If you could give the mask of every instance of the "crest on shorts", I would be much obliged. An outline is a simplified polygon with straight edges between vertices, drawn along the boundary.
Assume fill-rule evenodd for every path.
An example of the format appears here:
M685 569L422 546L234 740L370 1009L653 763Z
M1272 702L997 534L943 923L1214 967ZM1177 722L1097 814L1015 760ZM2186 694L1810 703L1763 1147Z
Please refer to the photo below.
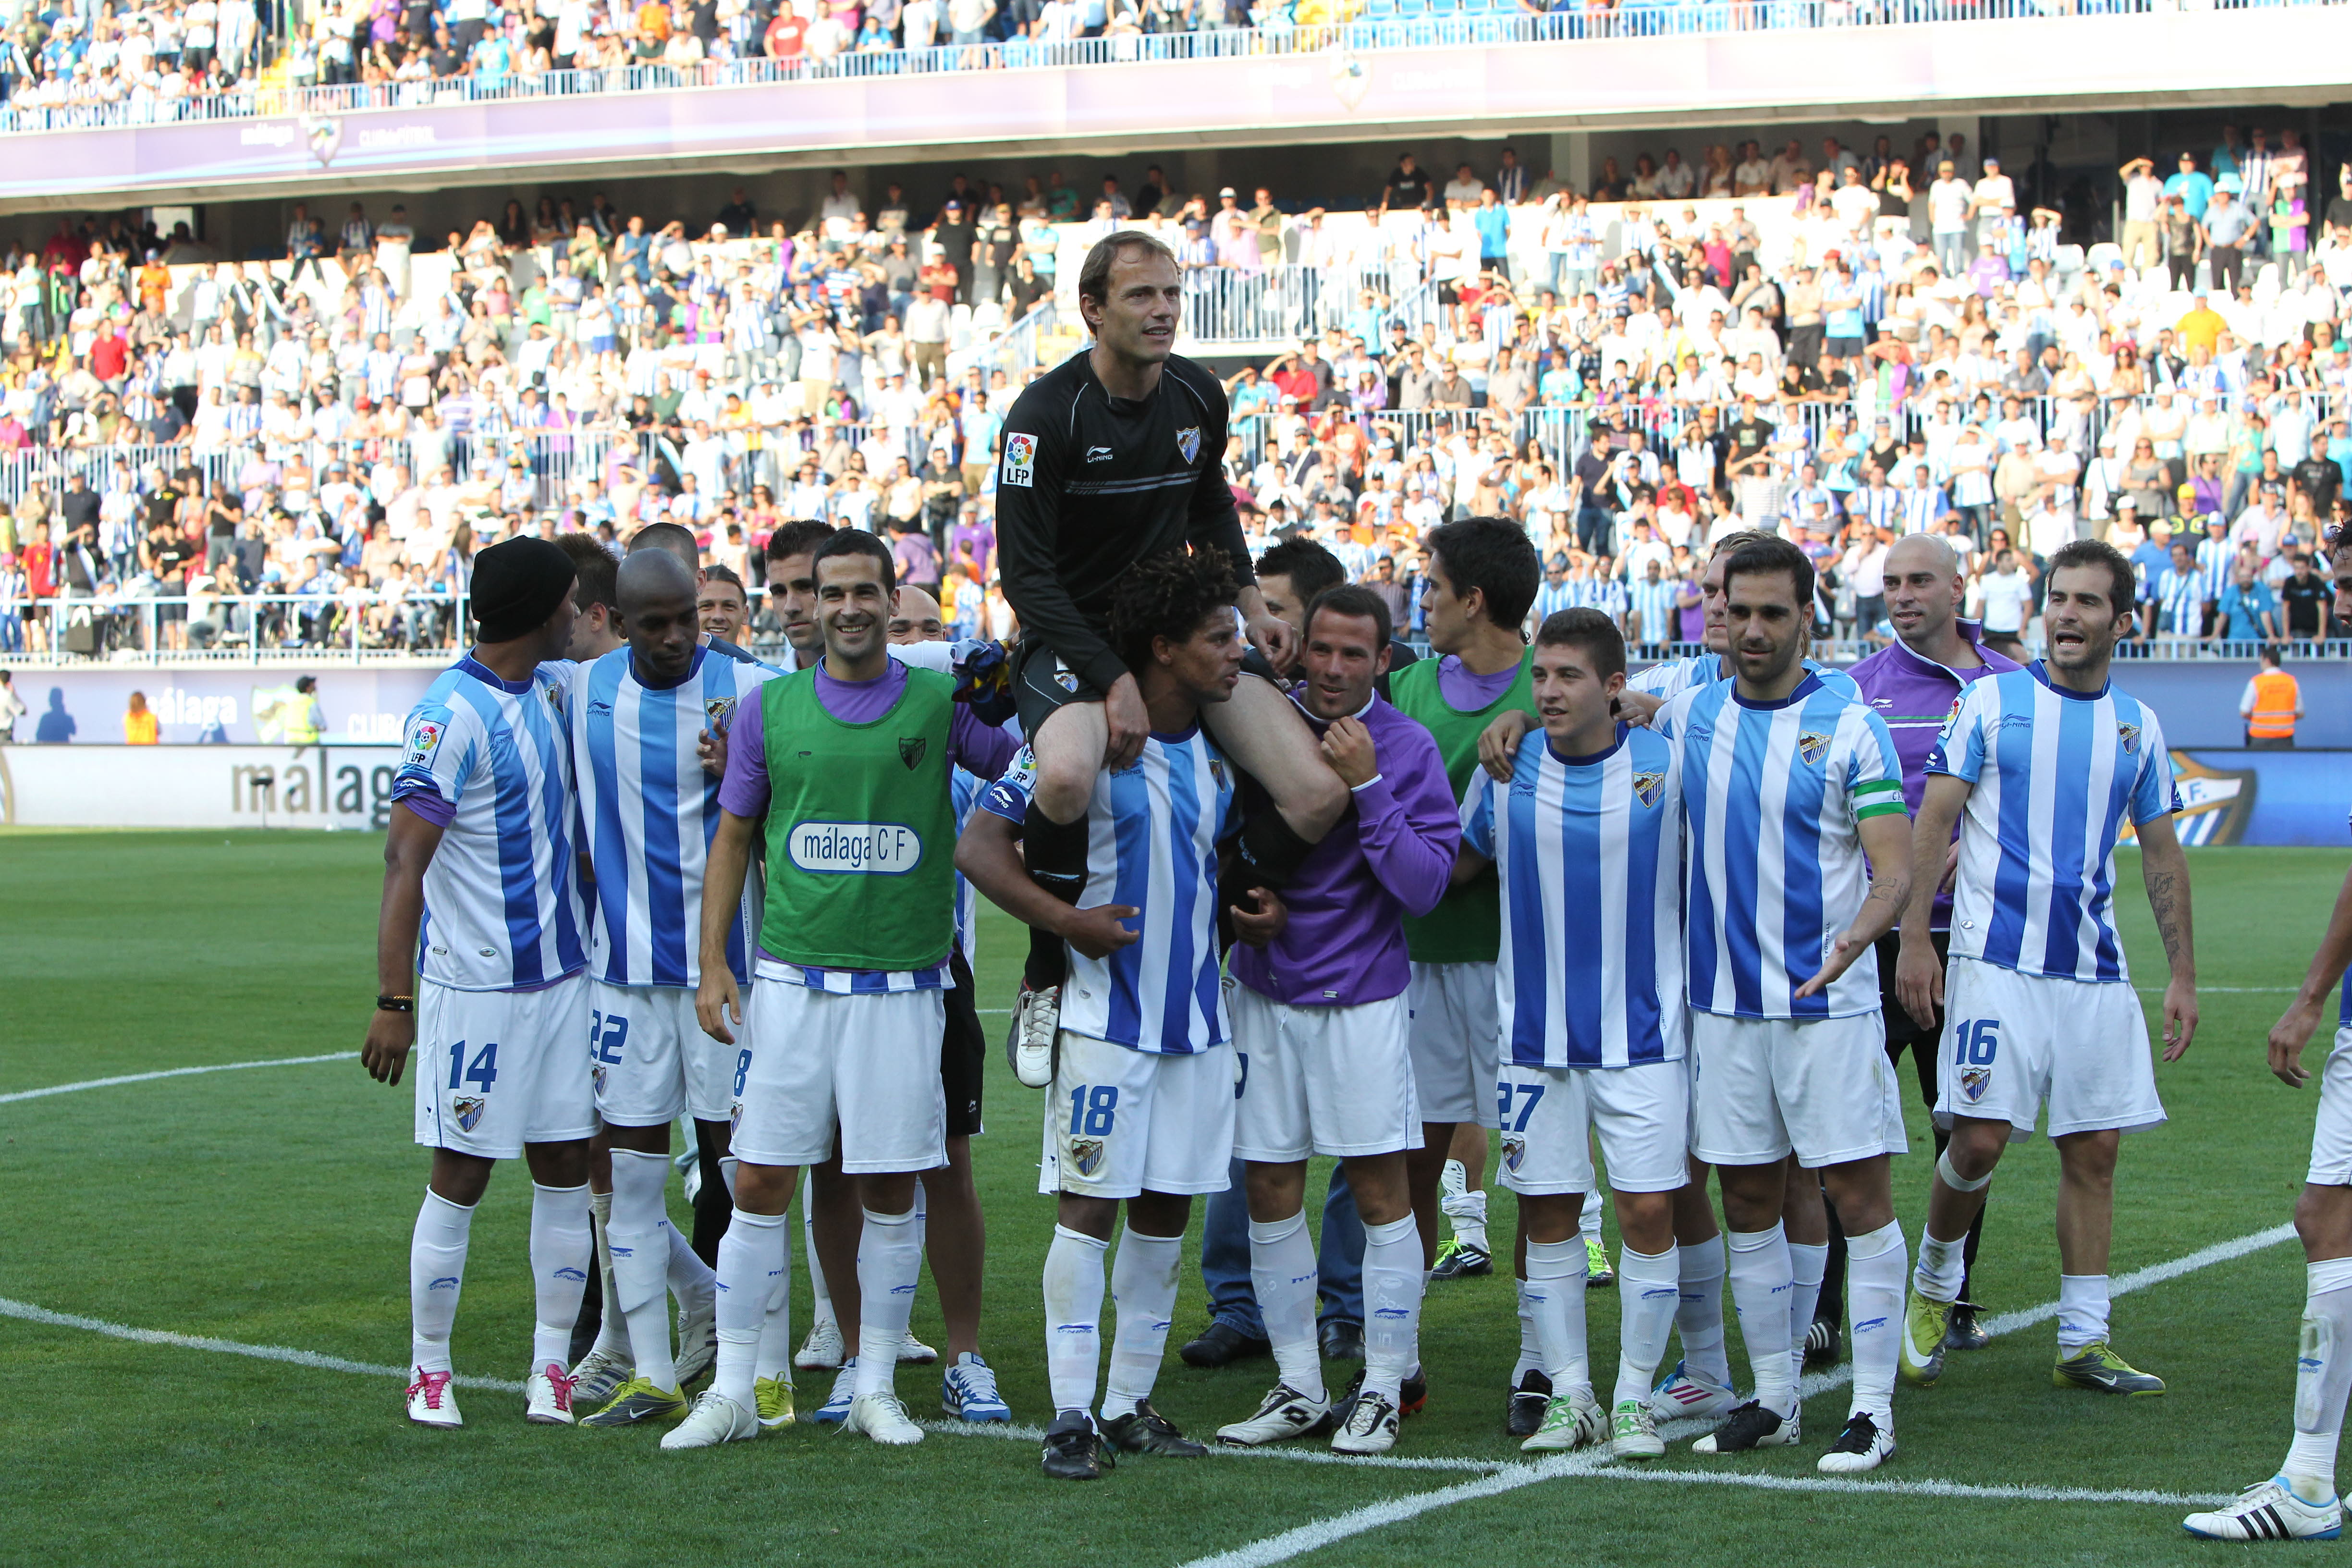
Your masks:
M1186 462L1192 462L1198 458L1201 443L1201 427L1196 426L1180 429L1177 433L1177 444L1181 454Z
M603 1065L597 1065L592 1068L592 1077L595 1092L600 1099L605 1092L607 1074L607 1068Z
M1053 676L1055 682L1066 691L1074 695L1080 683L1078 676L1066 666L1062 665L1058 663Z
M898 743L898 753L904 765L910 771L918 767L923 760L928 749L928 737L902 737Z
M1101 1139L1073 1139L1068 1142L1069 1163L1082 1178L1091 1179L1103 1168L1107 1155L1106 1144Z
M1644 808L1655 807L1662 795L1664 774L1663 771L1648 770L1634 773L1631 785L1636 797Z
M1798 749L1804 762L1809 764L1818 763L1827 752L1832 742L1831 735L1811 731L1801 732L1798 738Z
M477 1095L456 1098L452 1102L452 1110L461 1131L470 1133L477 1128L486 1110L486 1100Z
M1991 1073L1990 1066L1963 1066L1958 1076L1959 1088L1964 1098L1971 1103L1979 1101L1990 1087Z
M2117 727L2117 738L2126 754L2136 754L2141 735L2141 726L2130 723L2119 723Z
M1505 1136L1502 1141L1502 1159L1506 1170L1516 1174L1519 1170L1526 1155L1526 1140L1521 1136L1513 1134Z
M732 696L708 698L703 703L709 726L714 729L723 729L730 720L737 705L738 699Z
M1006 436L1001 483L1026 488L1033 488L1037 439L1034 434L1016 433Z

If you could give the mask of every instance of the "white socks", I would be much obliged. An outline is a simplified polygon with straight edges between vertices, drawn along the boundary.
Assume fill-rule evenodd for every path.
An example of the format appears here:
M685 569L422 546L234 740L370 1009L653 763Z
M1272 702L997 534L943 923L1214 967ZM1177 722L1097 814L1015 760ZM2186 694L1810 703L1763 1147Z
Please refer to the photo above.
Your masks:
M1829 1251L1827 1245L1798 1244L1789 1243L1792 1277L1789 1305L1791 1353L1797 1376L1801 1377L1805 1342L1815 1317Z
M534 1373L550 1364L567 1366L572 1329L579 1315L593 1256L590 1225L590 1189L584 1182L572 1188L552 1188L534 1183L529 1252L535 1293L535 1321L531 1365Z
M1284 1384L1318 1401L1326 1396L1315 1322L1319 1267L1302 1212L1280 1222L1249 1222L1252 1282L1261 1318ZM1370 1254L1368 1229L1365 1287L1369 1302Z
M709 1310L715 1295L716 1278L714 1270L694 1250L689 1239L672 1224L667 1228L669 1238L667 1279L669 1291L677 1298L681 1308L688 1312Z
M1792 1280L1788 1247L1782 1226L1777 1222L1769 1230L1750 1233L1727 1232L1729 1281L1752 1371L1757 1402L1785 1418L1796 1410L1796 1380L1790 1354L1789 1315L1783 1295Z
M1602 1232L1603 1200L1597 1185L1593 1190L1585 1194L1580 1213L1579 1228L1580 1240L1588 1244L1601 1242Z
M1442 1169L1440 1211L1449 1217L1455 1237L1464 1244L1491 1253L1486 1233L1487 1194L1484 1189L1473 1191L1466 1188L1466 1169L1461 1162L1449 1159Z
M606 1353L626 1362L631 1355L625 1319L613 1305L616 1298L608 1240L612 1209L612 1193L591 1193L591 1209L601 1292L600 1325L591 1353Z
M2057 1339L2062 1353L2070 1354L2109 1339L2109 1276L2074 1276L2061 1274Z
M1105 1288L1105 1258L1109 1243L1056 1225L1043 1272L1047 1371L1055 1411L1085 1411L1093 1405L1099 1365L1099 1321Z
M450 1338L463 1279L473 1208L444 1199L428 1187L413 1230L411 1252L412 1362L424 1371L451 1372Z
M814 1222L814 1178L812 1173L803 1184L802 1206L802 1230L806 1266L810 1276L812 1293L812 1325L835 1321L829 1292L816 1245ZM846 1347L844 1354L854 1353L854 1347Z
M1883 1431L1892 1428L1892 1397L1896 1373L1904 1310L1905 1239L1899 1222L1891 1222L1879 1229L1848 1238L1847 1303L1853 1376L1850 1413L1869 1412Z
M1510 1377L1510 1386L1515 1390L1518 1388L1528 1372L1544 1370L1544 1357L1538 1337L1528 1282L1524 1277L1516 1281L1516 1309L1520 1335L1518 1355Z
M855 1397L893 1393L898 1351L907 1333L923 1259L913 1206L902 1213L887 1215L866 1208L856 1268L861 1307Z
M1957 1299L1965 1272L1964 1250L1965 1236L1949 1241L1940 1240L1924 1230L1912 1282L1923 1299L1948 1303Z
M748 1410L756 1408L753 1386L772 1298L779 1293L789 1298L790 1249L785 1234L786 1216L751 1214L736 1207L719 1247L716 1311L717 1352L712 1390ZM781 1336L788 1340L788 1317L776 1324Z
M1678 1300L1678 1248L1671 1243L1662 1254L1647 1255L1621 1245L1619 1268L1621 1312L1621 1357L1612 1405L1631 1400L1647 1402L1674 1324Z
M1395 1222L1365 1226L1362 1268L1366 1361L1364 1390L1383 1394L1393 1403L1401 1403L1401 1386L1418 1361L1418 1328L1423 1295L1420 1239L1416 1224L1410 1214Z
M1677 1247L1679 1293L1675 1317L1686 1373L1726 1387L1730 1384L1723 1307L1723 1290L1727 1269L1723 1237L1719 1234L1701 1242Z
M1135 1232L1130 1226L1124 1227L1111 1274L1111 1292L1115 1311L1114 1333L1101 1413L1106 1421L1132 1412L1151 1393L1162 1363L1179 1284L1183 1237L1150 1237Z
M1587 1331L1585 1251L1580 1237L1554 1243L1528 1242L1526 1295L1536 1329L1543 1366L1556 1396L1591 1386Z
M2301 1328L2294 1416L2295 1434L2281 1472L2296 1496L2308 1503L2320 1504L2334 1500L2336 1459L2348 1392L2352 1394L2352 1258L2335 1258L2307 1265L2307 1300Z
M677 1384L669 1324L667 1279L671 1258L671 1230L663 1196L670 1165L667 1155L614 1147L610 1152L613 1184L606 1236L613 1292L605 1300L604 1321L625 1318L628 1342L636 1373L660 1391L673 1391Z

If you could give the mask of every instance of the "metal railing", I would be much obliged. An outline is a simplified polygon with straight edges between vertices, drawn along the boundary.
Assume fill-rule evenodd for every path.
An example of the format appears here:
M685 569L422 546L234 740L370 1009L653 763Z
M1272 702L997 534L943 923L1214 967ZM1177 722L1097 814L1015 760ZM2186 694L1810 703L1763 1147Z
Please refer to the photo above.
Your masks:
M683 90L971 70L1049 68L1158 61L1213 60L1438 47L1738 34L1767 31L1873 27L1958 21L2042 20L2057 16L2154 15L2189 8L2182 0L1572 0L1538 11L1517 0L1365 0L1349 22L1302 27L1279 17L1262 26L1112 35L1053 43L1024 40L851 50L824 58L747 58L685 66L653 64L403 82L324 86L250 85L180 100L0 107L0 132L48 132L283 116L325 116L382 109L411 109L632 91ZM2339 0L2232 0L2238 9L2302 8Z
M1392 267L1313 266L1288 264L1255 270L1208 266L1185 270L1182 331L1198 342L1208 344L1294 341L1334 329L1353 332L1371 343L1384 343L1387 324L1393 318L1413 331L1431 319L1436 295L1417 264L1408 262Z
M440 656L467 646L467 594L446 584L399 595L339 586L330 593L273 593L163 595L115 594L0 602L0 656L16 668L66 668L97 663L173 664L360 663Z

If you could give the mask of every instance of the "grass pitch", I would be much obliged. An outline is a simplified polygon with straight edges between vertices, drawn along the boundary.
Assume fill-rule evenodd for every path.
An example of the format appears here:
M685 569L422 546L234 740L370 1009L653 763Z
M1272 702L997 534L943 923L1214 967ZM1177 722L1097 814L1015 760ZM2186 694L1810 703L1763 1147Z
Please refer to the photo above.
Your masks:
M517 1394L465 1390L462 1432L410 1428L393 1378L27 1321L24 1309L394 1368L406 1354L405 1248L426 1161L408 1141L410 1091L373 1085L352 1059L171 1078L10 1100L26 1089L165 1069L356 1051L371 1003L380 839L359 835L8 833L0 841L10 895L0 913L0 1357L15 1395L0 1407L0 1563L1418 1563L1575 1557L1601 1563L2162 1563L2214 1556L2176 1529L2187 1499L2221 1495L2272 1473L2287 1440L2302 1258L2290 1240L2119 1298L2117 1348L2171 1384L2164 1399L2120 1402L2049 1387L2050 1325L2026 1327L1952 1364L1937 1389L1897 1392L1900 1454L1864 1483L1817 1490L1814 1460L1843 1416L1843 1390L1815 1394L1801 1447L1702 1465L1682 1442L1637 1480L1613 1466L1527 1468L1499 1424L1517 1335L1507 1277L1435 1288L1423 1321L1431 1407L1407 1425L1400 1459L1464 1461L1445 1469L1253 1456L1126 1465L1097 1486L1053 1486L1037 1476L1033 1444L943 1431L904 1451L805 1426L721 1451L662 1455L656 1434L527 1427ZM2195 1048L2158 1076L2172 1122L2125 1144L2113 1271L2119 1277L2285 1221L2305 1163L2315 1092L2289 1093L2264 1070L2262 1042L2322 928L2346 858L2341 851L2221 849L2193 854L2204 1022ZM1053 1211L1034 1191L1038 1100L996 1066L978 1160L992 1241L984 1344L1019 1422L1047 1415L1037 1279ZM477 1222L455 1352L460 1374L519 1379L528 1351L527 1178L502 1170ZM2043 1142L2013 1148L1998 1179L1976 1290L1995 1315L2054 1299L2053 1154ZM1196 1373L1171 1358L1155 1402L1196 1436L1249 1410L1271 1365ZM982 1005L1003 1008L1013 988L1018 933L990 910L980 941ZM2146 1003L2163 981L2133 863L2118 903ZM1898 1213L1916 1245L1929 1167L1925 1114L1909 1106L1915 1156L1896 1163ZM1593 1293L1590 1337L1604 1376L1617 1329L1614 1292ZM898 1386L919 1417L937 1415L935 1370L902 1368ZM1190 1272L1173 1337L1198 1331L1205 1308ZM914 1327L935 1343L941 1329L927 1283ZM805 1271L795 1266L794 1333L807 1323ZM1490 1225L1507 1239L1512 1200L1497 1191ZM829 1374L807 1374L801 1406L820 1403Z

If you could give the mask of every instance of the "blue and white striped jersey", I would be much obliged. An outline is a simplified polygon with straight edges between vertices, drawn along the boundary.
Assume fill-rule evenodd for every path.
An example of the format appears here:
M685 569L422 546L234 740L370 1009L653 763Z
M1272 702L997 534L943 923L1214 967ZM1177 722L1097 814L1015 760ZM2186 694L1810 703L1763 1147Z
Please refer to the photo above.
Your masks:
M702 769L697 749L702 731L723 729L772 671L696 647L688 673L675 688L651 689L640 681L626 647L572 668L568 696L585 847L594 878L593 961L597 976L614 985L692 987L698 985L702 885L709 845L718 830L719 779ZM729 965L739 984L749 981L761 910L759 878L748 874L744 896L729 935Z
M1681 1058L1685 1039L1681 889L1682 805L1675 748L1664 736L1620 724L1615 743L1598 757L1569 759L1556 755L1540 729L1524 738L1507 786L1478 770L1463 802L1464 837L1473 849L1496 862L1504 921L1496 975L1502 1029L1513 1063L1550 1068L1612 1068Z
M526 682L509 684L469 655L436 678L408 718L392 797L445 830L425 878L418 963L422 977L459 991L536 989L581 970L587 961L573 843L573 773L563 694L571 664L543 663Z
M1905 813L1899 760L1886 725L1867 707L1809 675L1788 698L1771 705L1744 703L1727 679L1687 691L1663 709L1653 722L1676 748L1686 829L1685 887L1688 994L1693 1006L1711 1013L1753 1018L1808 1019L1864 1015L1881 1005L1874 953L1865 953L1823 992L1796 1001L1793 991L1817 973L1832 943L1852 922L1867 895L1869 879L1858 824L1871 816Z
M978 895L969 880L959 872L954 879L955 895L955 943L969 963L976 960ZM959 837L970 819L988 782L959 765L950 774L950 786Z
M2113 851L2126 819L2136 826L2182 809L2168 752L2155 713L2110 686L2095 696L2053 688L2040 661L1973 682L1958 700L1925 765L1926 772L1960 777L1974 785L1961 819L1950 952L2021 973L2099 983L2127 982L2126 957L2112 919Z
M1728 682L1731 679L1724 655L1706 652L1677 659L1663 660L1629 676L1628 688L1666 700L1694 688ZM1829 689L1847 700L1863 700L1860 689L1846 672L1806 658L1802 665Z
M1071 949L1060 1007L1061 1028L1155 1054L1195 1054L1230 1040L1230 1026L1222 990L1216 926L1219 845L1240 827L1234 771L1200 726L1180 735L1151 734L1135 765L1099 774L1088 810L1088 880L1078 907L1121 904L1141 911L1127 923L1140 938L1105 959L1089 959ZM1036 765L1034 752L1025 745L1010 768L982 794L981 807L1019 824L1024 817Z

